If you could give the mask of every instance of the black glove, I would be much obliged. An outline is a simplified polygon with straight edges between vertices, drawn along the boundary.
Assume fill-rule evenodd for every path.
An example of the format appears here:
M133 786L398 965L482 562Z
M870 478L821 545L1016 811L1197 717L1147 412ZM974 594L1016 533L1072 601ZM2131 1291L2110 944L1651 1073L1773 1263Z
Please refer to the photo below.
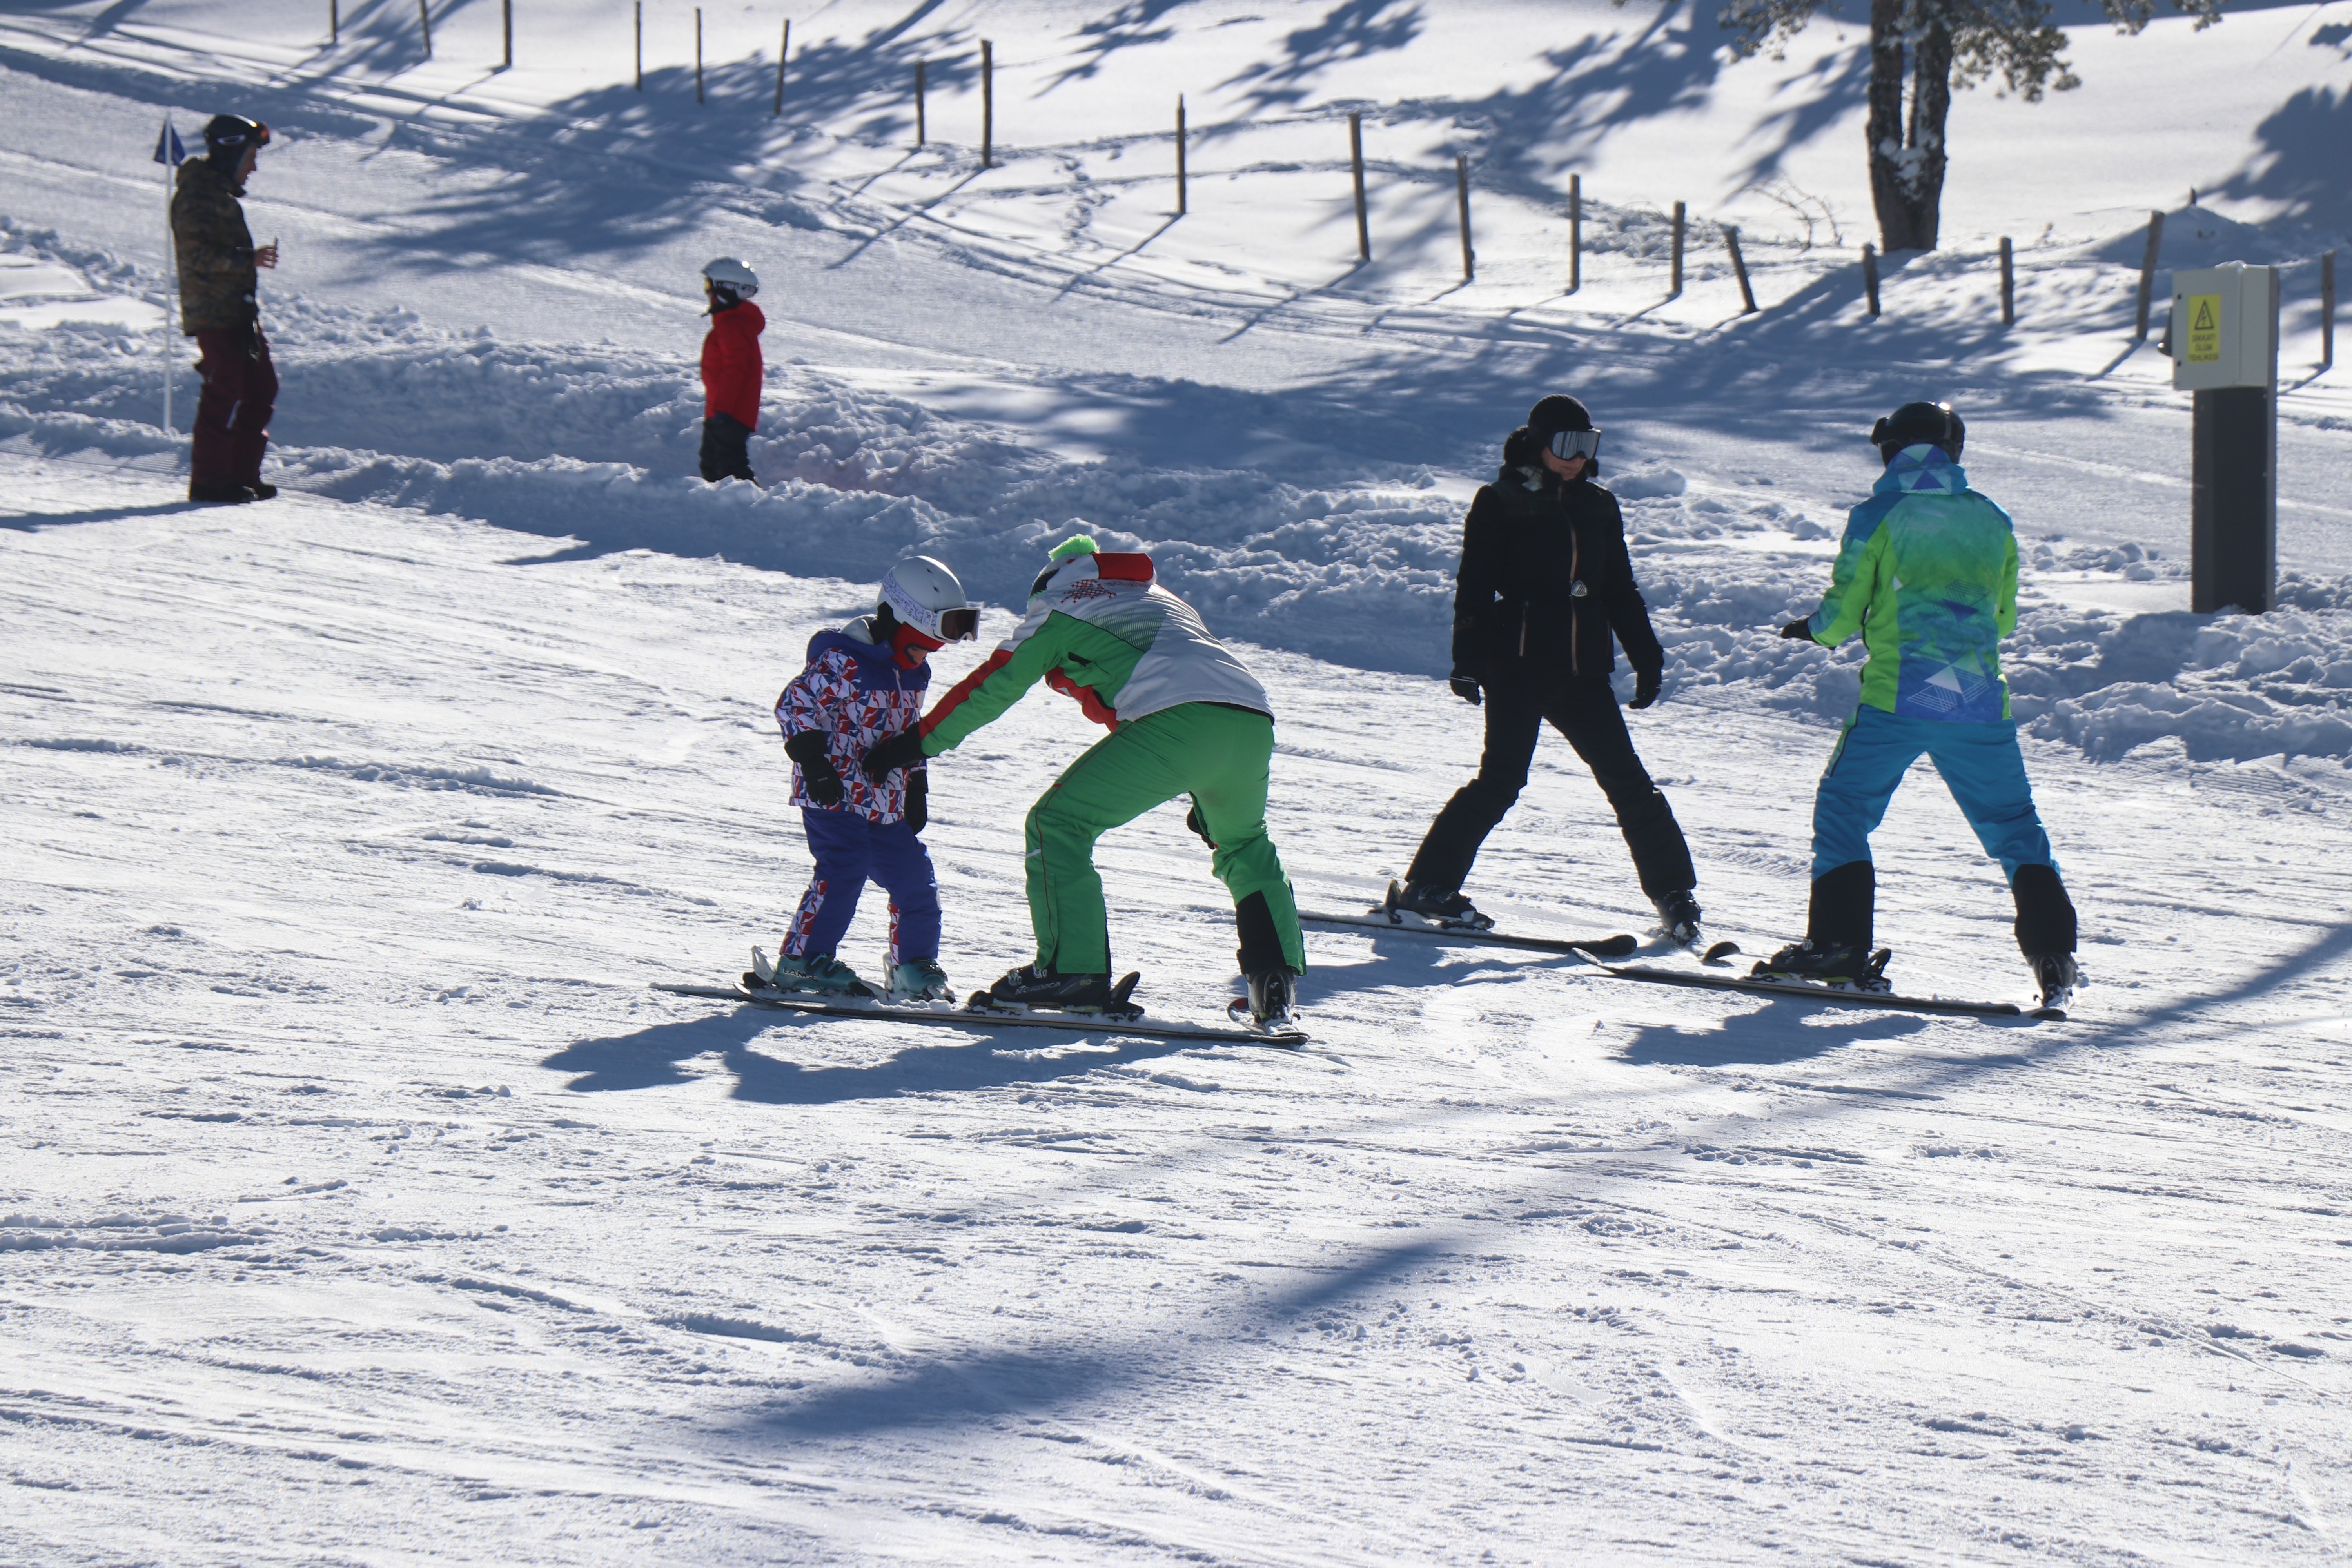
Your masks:
M837 806L846 795L844 783L826 752L827 736L821 731L804 731L785 738L786 753L801 767L804 793L820 805L827 807Z
M878 783L895 769L920 765L925 759L919 728L908 728L878 742L866 752L862 766L868 778Z
M1198 837L1213 853L1219 847L1208 833L1196 797L1190 805L1184 825Z
M913 832L919 835L928 824L927 794L927 769L917 768L908 773L907 780L905 819Z
M1475 707L1482 703L1481 685L1478 679L1471 676L1456 674L1449 678L1449 686L1453 692Z
M1653 705L1659 697L1662 681L1662 668L1644 668L1637 671L1634 695L1629 706L1634 710L1643 710Z
M1780 638L1791 639L1813 640L1809 617L1792 621L1781 627L1779 633Z

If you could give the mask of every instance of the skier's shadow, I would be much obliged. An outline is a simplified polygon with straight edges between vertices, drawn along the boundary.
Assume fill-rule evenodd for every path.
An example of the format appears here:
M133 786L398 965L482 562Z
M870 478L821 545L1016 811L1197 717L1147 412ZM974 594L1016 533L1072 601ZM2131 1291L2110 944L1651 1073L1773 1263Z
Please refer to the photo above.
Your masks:
M1635 1027L1616 1057L1629 1065L1707 1067L1776 1065L1811 1059L1847 1046L1878 1044L1911 1037L1927 1026L1929 1020L1919 1016L1891 1013L1843 1015L1824 1021L1822 1004L1767 997L1756 1010L1730 1015L1717 1027L1700 1029L1680 1025L1651 1025Z
M936 1025L895 1025L886 1020L804 1019L747 1006L730 1014L656 1025L631 1034L582 1040L543 1059L542 1067L581 1074L565 1086L575 1092L604 1092L660 1087L693 1081L683 1062L717 1053L738 1081L730 1098L765 1104L817 1105L903 1095L988 1089L1077 1076L1111 1067L1212 1048L1206 1041L1121 1038L1115 1028L1064 1035L1023 1028L992 1028L978 1020L950 1037ZM879 1060L806 1066L752 1049L753 1042L765 1034L775 1046L803 1031L830 1054L845 1053L910 1027L940 1038L905 1046Z

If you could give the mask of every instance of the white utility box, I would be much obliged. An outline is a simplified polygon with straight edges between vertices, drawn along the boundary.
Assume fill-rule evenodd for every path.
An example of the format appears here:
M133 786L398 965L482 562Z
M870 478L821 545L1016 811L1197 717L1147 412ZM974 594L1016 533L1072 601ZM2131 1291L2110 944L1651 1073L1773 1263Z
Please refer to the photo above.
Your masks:
M2175 389L2200 391L2236 387L2274 388L2279 339L2280 288L2278 268L2231 263L2217 268L2179 270L2174 273L2169 342Z

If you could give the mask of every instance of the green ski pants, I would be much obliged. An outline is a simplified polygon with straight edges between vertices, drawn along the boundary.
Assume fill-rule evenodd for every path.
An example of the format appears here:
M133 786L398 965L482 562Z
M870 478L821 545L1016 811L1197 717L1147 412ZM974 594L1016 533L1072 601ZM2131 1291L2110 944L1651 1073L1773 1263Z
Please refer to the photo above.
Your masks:
M1122 724L1078 759L1035 805L1026 819L1026 885L1040 964L1067 974L1108 973L1111 965L1103 883L1093 863L1093 846L1104 833L1189 793L1216 848L1211 864L1238 906L1254 894L1262 895L1285 961L1297 973L1306 968L1295 898L1265 824L1274 722L1263 714L1214 703L1192 701Z

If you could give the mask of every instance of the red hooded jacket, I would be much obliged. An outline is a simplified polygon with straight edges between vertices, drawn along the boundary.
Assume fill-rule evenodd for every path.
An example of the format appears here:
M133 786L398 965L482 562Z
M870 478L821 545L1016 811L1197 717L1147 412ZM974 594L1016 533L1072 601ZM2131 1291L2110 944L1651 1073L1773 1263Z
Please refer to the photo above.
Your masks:
M702 350L700 370L706 395L706 416L724 412L751 430L757 428L764 367L758 339L764 328L764 317L755 304L746 300L714 313Z

